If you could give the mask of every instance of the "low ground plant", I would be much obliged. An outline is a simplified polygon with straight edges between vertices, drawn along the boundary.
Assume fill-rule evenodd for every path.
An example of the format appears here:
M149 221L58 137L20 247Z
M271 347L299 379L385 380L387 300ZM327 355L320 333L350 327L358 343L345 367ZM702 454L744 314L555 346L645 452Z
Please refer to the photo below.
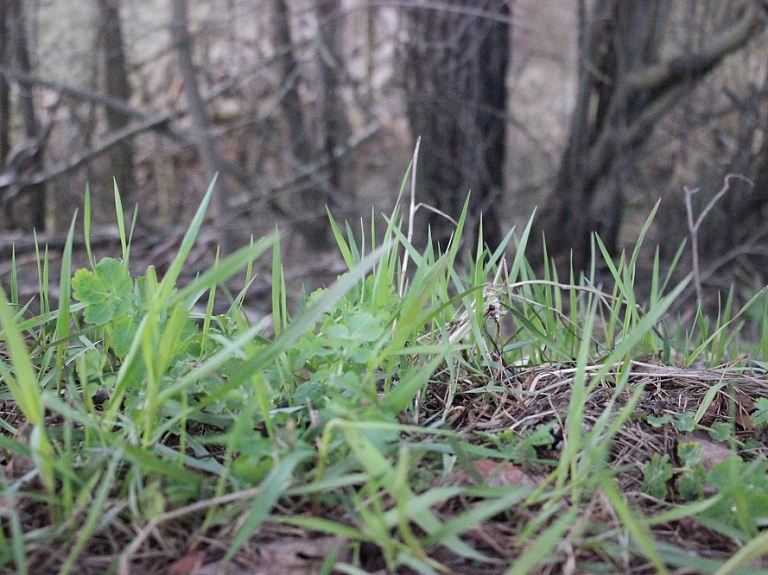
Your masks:
M278 233L225 256L185 286L178 279L203 222L213 183L169 268L161 275L151 266L138 278L130 275L131 229L126 229L116 189L123 252L95 261L88 246L90 267L72 270L72 222L57 285L51 282L45 250L40 251L39 313L20 300L15 274L0 296L0 573L298 574L303 573L766 573L768 503L766 338L751 346L738 336L746 319L766 326L768 305L762 292L740 311L725 302L717 319L700 315L685 329L668 312L688 282L672 285L656 259L648 302L637 302L634 291L641 238L635 251L613 261L596 237L592 270L577 277L559 278L551 265L537 278L524 255L530 225L494 251L462 244L463 218L446 252L416 250L400 210L383 220L373 217L362 233L330 221L347 270L334 284L306 295L298 310L290 309ZM258 263L271 255L271 314L255 320L243 305ZM609 288L596 283L598 263L610 271ZM86 243L91 222L87 208L83 218ZM234 277L242 289L229 292Z

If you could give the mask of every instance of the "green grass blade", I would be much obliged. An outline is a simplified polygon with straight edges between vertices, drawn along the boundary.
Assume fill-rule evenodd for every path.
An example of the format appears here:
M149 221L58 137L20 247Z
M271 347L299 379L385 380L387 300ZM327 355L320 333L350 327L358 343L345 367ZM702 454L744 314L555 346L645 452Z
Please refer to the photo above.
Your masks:
M66 350L70 332L71 310L71 280L72 274L71 269L73 237L77 214L75 214L68 232L62 256L60 273L59 292L59 304L56 321L56 339L58 343L56 356L58 376L57 381L57 391L61 394L61 385L63 378L64 363L66 359Z
M654 567L656 573L664 575L669 572L657 550L651 533L644 518L631 510L622 494L612 478L604 473L601 484L603 491L624 527L631 535L640 549Z
M533 543L528 546L505 573L505 575L522 575L533 572L549 561L555 548L562 542L564 533L578 520L579 508L573 507L559 517L552 525L539 535Z
M768 532L764 532L759 535L747 543L728 560L722 566L716 573L716 575L731 575L743 569L749 572L754 572L750 564L759 558L768 555Z
M190 298L196 294L200 294L216 285L224 282L238 273L250 263L261 256L265 251L271 247L275 236L268 236L256 242L243 247L226 257L194 280L177 291L173 296L169 298L170 291L163 292L167 297L158 294L159 301L166 302L167 307L172 307L182 301L186 300L185 306L191 309L193 302ZM162 290L168 278L167 274L161 283ZM171 292L174 286L169 284Z
M32 452L39 468L43 482L51 492L54 488L54 481L52 468L48 459L52 453L52 447L48 440L43 420L44 415L39 386L34 367L30 358L30 354L19 329L4 291L0 287L0 327L2 327L2 336L6 343L9 356L14 370L14 375L1 363L2 371L1 375L14 399L26 418L33 426L33 434L34 443L30 442L37 450Z
M127 235L123 208L120 194L116 178L113 178L113 191L116 216L122 251L122 256L123 262L127 269L129 263L129 244Z
M295 469L301 462L311 457L313 452L307 450L290 453L278 462L274 469L262 484L262 488L259 494L254 500L251 508L226 553L224 559L225 563L231 559L253 535L268 517L272 509L288 486L289 480Z
M19 306L18 278L16 258L15 245L12 247L11 264L10 291L11 303L15 306Z
M91 196L89 184L86 184L84 203L83 223L84 237L84 241L89 262L90 262L91 268L95 268L96 264L92 251L90 239L91 227Z
M122 459L122 453L118 450L113 455L107 468L102 475L94 498L89 507L85 523L78 528L75 542L59 572L62 575L70 575L80 555L96 531L98 523L103 516L105 507L117 475L117 468Z

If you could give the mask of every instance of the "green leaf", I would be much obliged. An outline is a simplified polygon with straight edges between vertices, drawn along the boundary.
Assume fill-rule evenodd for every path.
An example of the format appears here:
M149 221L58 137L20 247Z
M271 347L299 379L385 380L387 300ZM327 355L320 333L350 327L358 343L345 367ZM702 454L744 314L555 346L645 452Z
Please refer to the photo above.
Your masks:
M753 537L758 533L758 524L768 517L768 462L764 461L744 462L739 456L733 455L716 465L709 474L708 481L719 490L721 497L719 501L707 510L706 516L740 527L744 532L744 536Z
M696 442L683 442L678 445L677 452L679 458L685 465L693 467L702 463L701 446Z
M675 414L674 426L678 431L683 432L690 432L694 430L696 426L695 414L690 412L684 412Z
M516 446L516 451L519 457L527 460L531 460L537 457L536 447L550 447L554 444L555 438L552 432L558 423L552 420L552 422L542 425L534 430L526 437L522 438Z
M704 497L704 487L707 477L706 470L701 466L696 466L691 471L683 473L677 480L677 488L680 497L685 500L697 500Z
M647 423L653 427L658 428L672 421L672 419L670 415L666 413L660 416L647 416Z
M768 425L768 398L761 397L754 400L755 408L756 408L751 417L754 424L759 427Z
M104 258L96 266L93 272L86 269L81 269L76 272L72 282L75 298L86 305L84 312L84 317L87 322L96 325L104 325L115 319L129 314L132 310L135 303L133 299L133 283L127 270L120 261L113 258Z
M722 422L715 422L711 427L709 434L711 438L715 441L720 442L726 442L733 438L732 430L732 426L728 423L720 421Z
M643 479L642 491L659 500L664 500L667 493L667 483L673 476L672 468L669 462L669 456L666 454L662 456L658 454L654 454L646 467Z
M115 355L122 359L125 358L129 351L138 329L139 323L135 320L127 316L123 316L114 321L113 326L113 330L110 337L109 344Z

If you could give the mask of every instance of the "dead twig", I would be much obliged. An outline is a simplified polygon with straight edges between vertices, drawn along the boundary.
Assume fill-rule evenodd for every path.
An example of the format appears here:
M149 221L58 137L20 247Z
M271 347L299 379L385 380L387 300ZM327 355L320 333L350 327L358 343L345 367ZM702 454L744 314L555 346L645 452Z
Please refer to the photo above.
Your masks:
M699 265L698 231L703 221L707 215L724 194L730 189L730 180L733 178L738 178L754 186L754 183L748 178L740 174L731 173L725 176L723 186L719 191L707 204L694 222L692 202L693 195L699 192L699 188L683 188L687 219L691 240L693 277L697 298L699 302L703 302L703 294L702 283Z
M412 163L411 193L410 195L409 214L407 236L408 243L412 243L415 215L417 208L415 204L416 183L418 156L420 145L421 137L419 136L416 143ZM400 297L402 298L409 259L409 253L407 249L404 252L402 269L400 281L399 292Z

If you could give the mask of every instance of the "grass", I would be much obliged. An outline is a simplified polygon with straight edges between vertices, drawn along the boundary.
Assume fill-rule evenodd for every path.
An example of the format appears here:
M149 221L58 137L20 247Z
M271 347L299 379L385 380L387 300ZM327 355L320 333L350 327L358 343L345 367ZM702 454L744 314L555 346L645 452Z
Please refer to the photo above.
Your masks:
M121 258L93 259L88 269L71 270L73 220L58 282L58 309L50 309L51 280L45 250L39 252L40 314L19 300L16 273L12 273L9 296L0 290L0 456L4 464L0 496L0 573L425 573L668 573L678 571L715 574L768 572L765 526L768 521L766 335L750 346L738 334L747 320L763 328L768 322L768 304L762 292L737 312L728 298L716 319L699 315L687 331L668 315L687 283L671 286L656 257L648 302L637 302L634 291L643 232L634 252L613 262L597 238L592 273L562 281L551 266L537 279L523 254L531 225L493 253L478 247L460 261L463 217L445 254L415 250L396 210L377 235L375 217L361 237L331 221L338 246L349 270L331 286L308 295L297 313L290 312L277 233L225 257L186 286L176 284L204 218L213 183L167 272L160 278L152 266L139 278L129 276L131 229L121 225ZM253 322L242 307L257 259L272 257L272 315ZM596 261L602 258L614 281L607 292L594 284ZM230 294L223 285L241 277L242 292ZM229 303L226 314L213 315L221 298ZM83 229L88 237L90 213L86 207Z

